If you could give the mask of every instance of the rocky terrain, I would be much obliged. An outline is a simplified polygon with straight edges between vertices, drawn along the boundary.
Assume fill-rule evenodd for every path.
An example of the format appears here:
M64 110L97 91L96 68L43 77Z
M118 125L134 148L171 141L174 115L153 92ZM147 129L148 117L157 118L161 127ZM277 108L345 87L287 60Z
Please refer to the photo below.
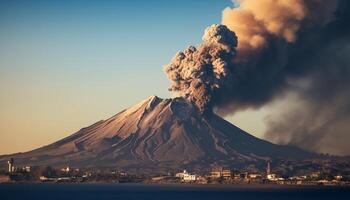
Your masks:
M132 107L124 110L109 119L100 121L50 145L28 152L2 156L0 158L1 165L5 166L6 162L10 157L14 157L18 165L40 165L86 167L115 167L135 169L172 169L185 168L194 169L209 168L215 165L235 167L241 167L249 165L264 167L267 160L275 160L284 159L299 160L318 157L319 155L304 151L294 147L278 145L257 138L247 133L213 113L204 115L199 112L195 106L183 98L163 99L152 96Z

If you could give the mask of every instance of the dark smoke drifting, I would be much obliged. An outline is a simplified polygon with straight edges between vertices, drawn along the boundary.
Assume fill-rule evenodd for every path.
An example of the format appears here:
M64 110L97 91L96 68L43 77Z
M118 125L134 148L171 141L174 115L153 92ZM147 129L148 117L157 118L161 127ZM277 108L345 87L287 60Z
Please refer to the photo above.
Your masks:
M278 114L269 116L267 122L268 128L265 137L279 143L292 144L311 150L331 152L341 154L350 154L350 149L346 143L350 138L350 27L350 2L345 0L239 0L239 8L226 8L223 12L222 23L238 36L238 48L231 48L232 52L225 51L233 60L225 56L225 76L215 76L211 71L212 67L201 67L195 74L210 74L209 77L220 77L203 82L203 75L192 76L190 81L183 81L183 76L177 76L173 77L168 73L173 85L171 89L197 102L206 102L198 105L206 105L206 109L214 109L222 115L233 114L246 109L257 109L277 101L283 101L286 95L292 93L296 97L292 100L297 101L297 107L286 108ZM183 65L180 74L191 74L197 64L179 61L175 66ZM202 66L213 63L199 53L192 63L207 61ZM188 87L192 84L196 85L197 81L207 83L198 85L202 87ZM220 82L218 87L214 86L215 80ZM206 42L199 46L206 46ZM236 42L230 46L236 46Z
M223 95L215 104L218 105L220 111L227 114L248 108L258 108L264 105L285 90L289 85L289 79L305 75L312 66L301 66L299 62L304 62L311 52L299 53L309 45L312 51L318 51L315 45L322 45L325 41L316 41L322 32L327 31L327 26L331 22L335 20L335 13L337 6L337 0L257 0L241 0L240 8L226 8L223 12L223 17L222 22L237 34L239 40L238 43L237 67L234 68L233 74L238 74L234 78L235 82L231 91L225 91ZM304 41L305 35L309 35L309 38Z

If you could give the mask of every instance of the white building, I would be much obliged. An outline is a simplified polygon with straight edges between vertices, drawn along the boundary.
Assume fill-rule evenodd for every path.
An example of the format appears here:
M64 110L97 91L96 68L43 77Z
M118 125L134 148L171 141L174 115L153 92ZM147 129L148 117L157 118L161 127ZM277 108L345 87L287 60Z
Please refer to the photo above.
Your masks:
M277 176L279 175L273 174L268 174L267 177L268 180L273 181L282 181L285 179Z
M196 175L188 173L185 169L184 171L176 174L175 176L180 178L184 181L187 182L196 181L197 177Z
M270 180L275 180L277 177L277 175L275 174L267 174L267 179Z
M67 168L62 168L61 171L64 172L69 173L71 170L69 166L65 167Z
M196 175L192 174L184 174L183 180L186 182L195 181L196 181Z
M251 179L255 179L262 178L262 175L257 173L251 173L247 176Z

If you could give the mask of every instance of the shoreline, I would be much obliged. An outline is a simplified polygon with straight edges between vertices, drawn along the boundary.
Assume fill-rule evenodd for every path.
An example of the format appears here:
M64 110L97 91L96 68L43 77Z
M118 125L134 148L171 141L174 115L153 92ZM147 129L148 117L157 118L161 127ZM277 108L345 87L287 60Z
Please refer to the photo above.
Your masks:
M70 183L66 182L65 183L47 182L7 182L5 183L0 183L0 186L9 185L55 185L59 186L72 185L81 185L81 186L85 185L108 186L115 186L128 187L132 186L139 187L137 186L148 187L167 187L172 188L170 187L183 188L206 188L210 189L219 188L226 189L233 188L250 189L248 188L255 189L277 189L284 188L282 189L292 188L290 189L299 188L350 188L350 185L291 185L269 184L209 184L187 183L130 183L119 183L97 182L88 182L78 183L74 182Z

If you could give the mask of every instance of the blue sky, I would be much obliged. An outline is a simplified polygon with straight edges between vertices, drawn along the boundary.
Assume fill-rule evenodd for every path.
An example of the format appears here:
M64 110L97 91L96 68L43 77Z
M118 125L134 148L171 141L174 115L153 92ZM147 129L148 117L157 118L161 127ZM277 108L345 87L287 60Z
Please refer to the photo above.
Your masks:
M160 95L167 95L166 89L168 84L161 67L168 62L176 52L183 49L190 44L195 44L199 43L205 27L213 23L219 23L222 9L232 4L228 1L129 1L22 1L11 0L1 1L0 8L0 60L1 79L6 80L3 87L11 83L11 87L23 84L27 86L37 82L41 85L64 84L70 83L72 87L84 86L98 82L113 85L114 90L118 90L118 86L129 86L129 90L140 87L140 82L145 89L140 96L150 93L156 93Z
M167 90L169 83L162 69L176 53L191 44L197 44L201 42L202 33L207 26L221 21L221 13L224 8L234 4L229 0L212 0L190 1L185 0L167 1L154 0L144 1L117 0L113 1L51 0L44 1L14 0L0 0L0 117L0 154L28 150L52 142L101 119L105 119L123 109L136 103L153 94L163 97L171 97Z

